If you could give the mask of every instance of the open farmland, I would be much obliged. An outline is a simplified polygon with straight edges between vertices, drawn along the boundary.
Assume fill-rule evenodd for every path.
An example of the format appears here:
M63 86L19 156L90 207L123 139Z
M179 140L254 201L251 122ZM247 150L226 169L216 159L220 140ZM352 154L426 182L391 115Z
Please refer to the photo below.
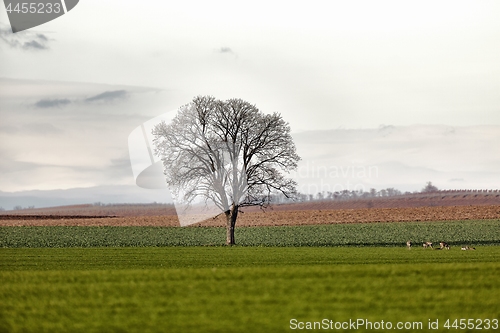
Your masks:
M486 204L485 199L492 200L497 197L495 193L486 192L472 196L483 203L475 205L431 206L427 204L432 195L407 197L379 200L377 206L403 206L399 207L385 207L359 208L359 202L351 201L342 203L331 201L276 205L265 210L252 207L239 214L236 231L237 244L251 246L403 246L409 238L416 243L426 241L446 241L454 246L465 245L500 245L500 205ZM24 210L8 214L0 214L0 247L32 247L159 246L206 246L223 245L225 241L225 220L224 215L181 229L173 205L152 204L148 205L85 205ZM469 195L445 196L457 204L470 202ZM417 207L403 207L409 201L422 203ZM351 208L337 208L341 205L352 204Z
M345 323L349 320L411 325L405 331L428 331L429 322L440 322L434 332L449 332L455 320L470 319L484 332L498 331L500 279L500 204L484 203L479 205L387 207L334 207L322 202L279 206L265 212L250 208L237 220L236 247L226 247L224 221L221 216L186 228L180 227L173 207L160 206L112 206L62 207L43 210L30 210L0 215L0 332L288 332L307 322ZM421 247L423 241L447 241L451 246L450 250L435 251ZM373 332L373 328L361 325L350 331ZM475 246L476 251L460 251L462 245ZM408 251L404 245L409 238L416 246ZM329 331L343 331L330 326Z
M273 205L264 211L256 207L243 208L243 213L238 216L237 226L289 226L346 223L401 222L500 219L500 191L444 191L387 197L362 198L345 200L327 200ZM179 226L174 205L170 204L123 204L115 205L93 204L78 205L0 212L0 226L157 226L162 227ZM210 219L196 225L198 226L225 226L225 220L222 215L215 219Z
M330 247L345 246L387 246L404 247L409 238L418 245L425 241L439 242L444 240L454 247L465 245L473 246L484 245L500 245L500 220L463 220L457 221L399 223L359 223L283 226L240 227L236 229L236 244L246 246ZM101 226L84 227L78 226L40 226L28 227L0 227L0 248L85 247L152 247L175 246L221 246L225 244L226 229L222 227L167 227Z
M351 223L397 222L463 220L500 219L500 205L498 206L468 206L446 207L417 207L395 208L362 208L358 209L304 210L287 210L277 211L269 210L265 212L250 212L239 215L238 226L283 226L328 224ZM204 226L225 226L224 218L221 216L216 219L208 220L198 224Z
M470 206L500 206L500 190L481 191L469 190L461 191L441 191L429 193L419 193L400 195L389 197L367 197L330 199L272 205L274 211L328 210L375 208L398 208L421 207L447 207ZM42 208L29 208L11 211L0 211L0 218L4 215L60 216L105 216L109 217L144 216L167 216L176 214L174 205L154 203L150 204L105 204L98 203ZM259 211L258 207L247 207L244 211L251 212Z
M403 248L310 248L208 247L17 249L0 249L0 331L7 332L290 332L295 322L326 322L341 323L361 319L386 324L410 323L406 331L427 332L429 321L440 323L432 332L449 332L445 325L448 319L450 328L455 319L472 319L475 326L485 332L498 332L500 280L500 247L491 246L475 251L462 251L453 248L449 251L427 251L421 248L410 251ZM387 331L360 325L351 330L357 332ZM343 331L334 326L327 331Z
M372 208L344 209L311 209L301 210L283 209L284 205L279 208L264 211L256 210L248 210L238 216L237 227L248 226L287 226L351 223L399 222L467 220L500 219L500 205L433 207ZM155 226L159 227L180 226L174 209L170 214L158 216L88 216L80 215L76 216L66 215L0 215L0 226ZM220 215L219 217L196 224L196 226L225 226L224 216Z

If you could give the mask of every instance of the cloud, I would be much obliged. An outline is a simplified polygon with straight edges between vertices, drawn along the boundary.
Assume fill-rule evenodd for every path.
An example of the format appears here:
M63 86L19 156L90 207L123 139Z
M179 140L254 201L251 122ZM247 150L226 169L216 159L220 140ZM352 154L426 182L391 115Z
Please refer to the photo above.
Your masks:
M61 129L49 123L36 122L34 123L24 124L21 129L32 135L43 135L60 134L65 132Z
M68 99L43 99L41 100L40 100L33 105L38 108L49 108L60 107L71 103L72 102Z
M234 53L231 48L227 47L221 47L219 50L220 53Z
M31 40L33 41L25 42L23 45L23 49L38 49L43 50L47 48L46 46L41 44L37 41L35 40Z
M12 47L16 47L20 45L20 42L16 39L14 34L13 34L9 28L4 27L0 26L0 40L1 40L6 43L10 46Z
M378 129L379 134L384 137L389 135L395 130L395 126L391 125L380 125Z
M11 29L6 26L0 26L0 40L12 48L16 48L26 50L48 50L49 48L48 43L49 45L50 39L43 34L39 33L33 33L29 31L20 32L16 34L12 33Z
M6 134L14 133L18 132L19 129L15 126L7 125L2 125L4 126L0 126L0 133L8 133Z
M114 158L110 158L108 170L106 170L107 175L108 179L114 179L118 180L125 179L129 178L132 174L132 169L130 159L128 155L124 153L122 157Z
M129 157L127 138L131 130L164 110L170 104L169 95L152 88L84 83L11 79L0 78L0 191L18 191L28 189L46 189L80 187L108 184L135 184Z
M41 34L37 34L37 38L39 38L39 39L44 41L48 41L48 39L45 35Z
M227 47L221 47L217 49L216 48L215 52L222 55L223 54L227 55L231 55L234 56L235 59L239 57L238 56L231 48Z
M410 126L386 126L369 129L361 129L317 131L297 133L293 135L297 146L297 151L302 158L297 175L297 182L304 188L318 191L336 189L354 189L358 186L379 188L394 187L404 191L420 190L427 181L431 181L441 189L454 189L461 188L484 189L498 188L497 180L500 176L500 157L496 154L491 154L491 148L500 138L500 126L496 125L483 126L453 127L442 125L414 125Z
M29 176L21 178L23 179L15 178L9 178L21 174L27 175L32 174L32 172L38 165L32 162L20 161L17 160L18 148L12 149L12 147L0 147L0 155L3 157L0 160L0 174L6 178L2 178L2 181L24 181L25 178L29 179ZM6 189L2 188L2 192Z
M123 99L127 97L128 93L126 90L118 90L114 91L107 91L97 95L85 99L85 102L92 102L101 101L108 102L113 101L117 99Z
M31 123L24 123L17 126L0 126L0 134L20 134L25 136L29 135L33 136L40 135L44 135L44 136L48 135L64 133L64 131L50 123L38 122L33 122Z
M73 101L67 98L53 99L41 99L33 105L37 108L56 108L64 106L71 104L78 104L82 102L86 103L101 102L111 102L117 100L121 100L126 98L129 96L130 92L126 90L116 90L112 91L106 91L102 93L86 98L82 99L74 99Z

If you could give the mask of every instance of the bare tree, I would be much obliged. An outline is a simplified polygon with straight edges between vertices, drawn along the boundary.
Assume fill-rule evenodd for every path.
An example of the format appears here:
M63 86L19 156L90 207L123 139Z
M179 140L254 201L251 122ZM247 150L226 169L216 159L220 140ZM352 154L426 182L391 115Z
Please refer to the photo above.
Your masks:
M296 182L286 178L284 174L295 169L300 158L296 153L295 145L290 134L290 127L278 113L264 114L253 105L240 99L221 101L209 96L194 97L192 102L180 108L176 116L170 124L163 122L153 128L155 152L162 159L167 183L173 191L173 196L189 204L193 204L197 198L203 200L205 204L212 203L226 216L227 230L226 244L231 245L235 244L234 231L240 207L260 205L267 208L274 193L282 193L287 199L296 195Z
M438 190L438 188L437 187L433 185L431 181L429 181L425 184L427 185L420 191L423 193L428 193L437 192Z

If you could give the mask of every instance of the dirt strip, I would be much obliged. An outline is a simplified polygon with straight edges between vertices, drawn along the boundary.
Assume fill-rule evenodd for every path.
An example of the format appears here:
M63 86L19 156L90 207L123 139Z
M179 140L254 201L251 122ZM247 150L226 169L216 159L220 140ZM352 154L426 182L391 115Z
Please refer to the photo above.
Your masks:
M168 227L179 226L179 221L175 215L169 215L167 216L150 216L128 217L116 217L94 218L82 218L74 219L66 216L59 219L46 219L46 216L41 216L37 219L17 219L5 220L7 219L0 220L0 226L151 226Z
M237 222L237 226L279 226L354 223L399 222L456 220L500 219L500 205L483 206L428 207L384 208L377 208L309 210L296 210L278 211L268 210L264 212L259 211L240 213ZM160 216L114 217L86 218L79 216L75 219L70 216L53 217L41 216L37 218L21 219L17 216L11 219L0 219L0 226L159 226L163 227L172 226L179 226L179 221L175 215ZM225 220L223 214L215 219L210 219L192 226L225 226Z
M500 206L461 206L457 207L425 207L403 208L376 208L354 209L324 210L277 211L257 212L240 214L238 218L237 225L242 226L267 226L272 225L277 226L300 225L334 224L341 223L360 223L393 222L433 221L448 220L500 219ZM220 216L218 219L206 221L198 224L202 226L224 226L226 221Z

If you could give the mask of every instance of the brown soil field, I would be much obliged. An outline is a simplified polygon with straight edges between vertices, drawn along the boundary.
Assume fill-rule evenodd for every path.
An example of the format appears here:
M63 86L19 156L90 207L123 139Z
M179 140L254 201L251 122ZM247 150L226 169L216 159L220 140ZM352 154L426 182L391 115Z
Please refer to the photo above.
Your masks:
M0 226L147 226L170 227L180 226L176 215L155 216L117 217L84 217L74 218L71 216L56 217L58 216L21 216L8 215L0 217Z
M398 208L421 207L443 207L466 206L500 205L500 192L451 192L443 191L429 194L423 193L390 197L384 197L366 198L342 200L329 200L306 202L277 205L272 208L275 210L313 210L336 209L350 209L373 208ZM251 210L256 211L260 209L252 206Z
M419 193L389 197L358 198L300 202L274 205L269 211L282 211L327 210L377 208L402 208L435 207L482 206L500 206L500 190L486 191L477 191L440 191L432 193ZM176 214L174 204L154 204L116 204L100 205L86 204L44 208L34 208L11 211L0 211L0 220L4 215L56 216L56 218L74 216L91 218L98 217L128 217L151 216L164 216ZM260 212L260 207L247 207L245 212Z
M500 219L500 205L498 206L468 206L446 207L417 207L395 208L368 208L352 209L320 210L286 210L280 211L250 212L239 214L238 218L237 225L242 226L273 226L306 225L347 223L403 222L457 220L492 219ZM196 225L205 226L225 226L224 217L221 216L216 219L205 221Z
M500 219L500 205L452 206L424 207L378 208L326 209L311 209L293 210L290 204L286 209L269 209L262 211L248 210L238 216L237 227L246 226L281 226L350 223L405 222L428 221L461 220L490 219ZM153 226L170 227L179 226L179 222L175 214L170 214L159 216L130 216L114 217L66 216L6 215L0 216L0 226ZM192 226L225 226L224 216L221 215L214 219L204 221Z

